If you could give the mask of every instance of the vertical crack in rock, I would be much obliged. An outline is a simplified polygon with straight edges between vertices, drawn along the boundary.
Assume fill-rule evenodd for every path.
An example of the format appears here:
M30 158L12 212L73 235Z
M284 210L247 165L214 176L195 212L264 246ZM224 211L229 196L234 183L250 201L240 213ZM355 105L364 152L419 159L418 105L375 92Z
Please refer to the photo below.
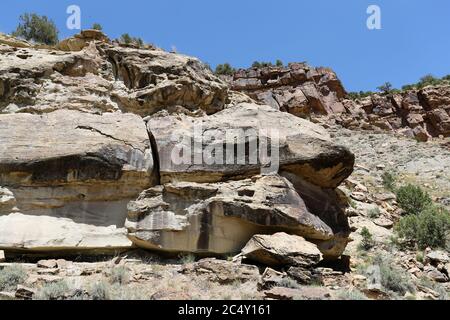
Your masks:
M153 158L154 165L152 177L155 181L153 181L155 185L161 185L161 178L160 167L161 167L159 154L158 152L158 148L155 137L154 136L151 131L147 128L147 124L145 122L146 129L148 134L150 145L151 150Z

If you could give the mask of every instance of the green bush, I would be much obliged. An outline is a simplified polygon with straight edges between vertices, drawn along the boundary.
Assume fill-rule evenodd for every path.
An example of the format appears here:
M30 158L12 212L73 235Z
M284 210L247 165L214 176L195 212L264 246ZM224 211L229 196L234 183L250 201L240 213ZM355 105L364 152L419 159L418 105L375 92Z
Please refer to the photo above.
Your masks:
M286 277L282 279L281 280L278 284L279 287L291 288L292 289L297 289L301 287L298 283L298 282L291 278L287 277Z
M409 184L399 188L396 192L397 198L397 202L402 209L404 210L406 215L414 215L418 214L428 207L432 204L432 199L428 193L418 186Z
M252 68L258 68L269 67L273 66L273 63L269 62L263 62L255 61L254 63L253 61Z
M363 293L360 291L356 289L347 290L341 289L343 290L338 291L337 296L339 300L353 301L364 300L368 300L367 296Z
M94 23L92 27L92 29L102 31L103 29L103 27L98 23Z
M58 43L58 31L53 21L49 19L45 16L41 16L34 14L26 13L20 16L20 21L21 21L16 29L12 34L13 36L18 37L24 38L26 40L32 40L38 43L41 43L49 45L54 45Z
M39 289L34 297L35 300L60 300L65 299L67 294L68 294L70 289L66 281L62 280L53 283L49 283L45 285Z
M276 66L279 67L283 67L284 65L284 63L279 59L277 60L276 61Z
M448 211L443 208L433 206L426 209L422 212L416 215L411 215L401 218L395 227L395 230L400 237L415 242L421 250L428 247L437 248L445 248L448 234L450 230L450 215Z
M124 34L123 33L119 39L118 38L119 43L127 45L135 45L139 47L143 46L144 45L144 41L141 38L137 37L133 37L131 36L127 33Z
M0 291L8 291L15 290L17 286L25 282L27 278L27 274L24 268L20 266L16 265L10 265L0 270Z
M351 100L355 100L362 99L366 97L370 96L374 94L372 91L361 91L359 92L351 92L347 94L347 98Z
M381 214L381 212L379 208L377 206L376 208L370 209L367 214L368 218L373 219L379 218Z
M215 74L220 75L232 75L237 71L228 63L223 63L225 64L221 64L217 65L217 66L215 70Z
M111 278L110 278L112 283L122 284L126 284L129 280L129 273L127 268L123 266L117 266L119 267L114 267L111 272Z
M180 254L179 257L180 261L183 265L193 263L197 260L196 259L195 255L191 254Z
M396 186L396 182L397 178L395 174L387 171L386 171L381 175L383 185L386 189L393 192L394 191L395 191Z
M362 240L358 248L365 251L369 250L375 246L375 242L372 235L369 230L365 227L364 227L361 232Z
M414 293L415 289L412 283L406 274L401 270L396 268L390 259L385 258L381 256L376 256L373 261L374 265L379 267L379 273L381 284L386 289L397 293L403 295L409 292Z
M110 300L110 286L104 281L99 281L93 285L90 291L90 297L94 300Z
M385 94L390 94L393 89L393 87L391 83L389 82L387 82L381 85L382 86L377 87L378 90Z
M446 85L450 84L450 75L445 76L440 79L433 76L433 75L429 74L421 78L419 82L412 84L406 85L402 87L402 90L414 90L421 89L427 86L434 85L432 86L439 85Z

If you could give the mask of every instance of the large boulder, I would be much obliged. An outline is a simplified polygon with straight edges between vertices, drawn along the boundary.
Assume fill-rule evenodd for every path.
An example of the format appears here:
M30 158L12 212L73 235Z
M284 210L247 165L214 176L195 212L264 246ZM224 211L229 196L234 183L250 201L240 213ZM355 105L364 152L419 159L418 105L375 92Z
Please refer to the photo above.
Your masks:
M336 226L330 226L316 215L310 212L306 204L288 180L277 175L257 176L250 179L217 183L204 183L180 182L156 187L143 192L137 200L128 205L129 214L126 224L130 238L137 246L169 252L217 253L222 254L239 251L250 239L253 235L261 233L273 233L281 230L303 236L318 243L329 243L335 239L335 229L349 229L346 225Z
M116 111L131 112L144 116L150 115L162 110L183 110L187 112L214 113L223 109L228 101L228 85L215 76L207 66L195 58L167 52L149 45L139 48L127 47L112 43L102 33L95 30L84 30L78 35L63 41L54 48L48 47L41 48L29 46L20 47L21 42L11 40L15 38L0 37L0 113L28 112L33 113L42 113L62 109L69 109L95 113L112 112Z
M210 116L197 118L185 116L152 117L146 125L154 137L159 156L161 181L167 183L175 181L214 182L232 179L247 178L260 173L278 172L278 169L290 172L324 188L335 188L352 173L354 162L354 155L345 148L332 143L327 132L321 127L310 122L276 110L268 106L261 106L249 103L242 103Z
M17 210L27 215L41 215L71 218L74 222L98 226L114 226L123 227L127 212L126 207L128 202L133 199L143 190L157 183L157 175L154 171L153 155L145 125L140 117L132 114L105 114L101 116L66 110L62 110L42 115L22 114L0 115L0 185L7 188L9 192L2 188L2 199L6 198L5 202L16 206ZM10 208L2 207L4 215L10 213ZM15 196L13 201L10 192ZM0 238L5 234L0 233Z
M228 98L228 86L218 78L201 62L195 58L178 54L170 53L157 49L149 49L145 50L107 45L103 44L100 49L111 64L115 79L119 81L116 85L115 90L111 93L113 98L119 103L121 109L141 115L151 115L160 111L172 108L182 108L189 111L200 111L211 114L223 109Z
M252 238L242 250L242 255L249 259L270 267L274 267L295 266L305 268L310 268L315 266L321 261L321 254L317 246L307 241L303 238L299 236L286 234L287 233L278 233L271 235L254 235Z

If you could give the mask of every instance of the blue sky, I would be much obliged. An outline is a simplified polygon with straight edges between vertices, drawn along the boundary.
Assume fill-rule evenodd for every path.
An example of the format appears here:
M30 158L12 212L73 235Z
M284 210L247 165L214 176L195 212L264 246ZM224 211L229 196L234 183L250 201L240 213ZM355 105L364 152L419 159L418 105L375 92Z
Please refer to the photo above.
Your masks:
M346 0L342 1L330 0L225 0L129 0L125 1L81 0L18 0L0 3L0 32L10 32L17 26L19 14L26 12L35 12L49 17L54 20L61 32L59 37L63 38L78 32L66 29L67 7L72 4L80 6L82 14L82 28L89 28L94 21L100 23L111 39L127 32L166 49L177 48L178 52L196 56L213 66L219 63L228 62L237 67L247 67L254 61L306 61L315 66L328 66L334 69L349 91L372 90L388 80L396 87L416 81L422 76L430 73L440 77L450 73L450 0ZM366 26L367 15L366 10L371 3L380 6L382 15L382 30L368 30Z

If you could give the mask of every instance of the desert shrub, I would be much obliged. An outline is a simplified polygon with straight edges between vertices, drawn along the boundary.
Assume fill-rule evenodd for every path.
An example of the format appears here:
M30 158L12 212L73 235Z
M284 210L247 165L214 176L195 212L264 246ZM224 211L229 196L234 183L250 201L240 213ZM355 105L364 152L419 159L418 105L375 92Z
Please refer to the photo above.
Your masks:
M70 289L66 281L62 280L60 281L46 284L38 290L34 297L35 300L60 300L65 299L66 296Z
M381 213L380 209L377 206L376 208L370 209L367 214L367 216L371 219L375 219L379 217L380 217Z
M419 82L412 84L404 85L401 90L414 90L421 89L427 86L432 85L436 85L449 84L450 79L450 75L445 76L440 79L433 76L433 75L429 74L422 77Z
M337 296L339 300L357 301L360 300L368 300L367 296L362 293L361 291L354 289L352 290L342 290L338 291Z
M0 270L0 291L8 291L15 290L17 286L25 282L27 278L27 274L24 268L20 266L16 265L10 265Z
M351 92L347 94L347 98L352 100L356 100L364 98L374 94L372 91L361 91L359 92Z
M133 37L131 36L127 33L124 34L123 33L119 39L118 38L119 43L127 45L135 45L140 47L144 45L144 41L141 38L137 37Z
M294 279L287 277L286 277L282 279L278 284L279 287L283 287L287 288L296 289L300 288L300 285Z
M416 255L416 261L421 262L419 263L424 263L425 259L425 256L423 252L417 252Z
M367 251L374 247L375 243L375 242L372 235L369 230L365 227L361 230L361 234L362 238L360 245L357 247L361 250Z
M392 291L399 294L403 295L409 292L413 293L415 290L414 286L410 280L407 276L405 272L395 267L393 262L388 259L381 256L376 256L374 259L373 264L379 268L379 273L381 284L385 289Z
M111 283L116 284L126 284L129 280L129 273L128 269L124 266L116 266L118 267L114 267L111 271L111 275L110 277Z
M269 62L263 62L255 61L254 63L253 61L252 68L260 68L273 66L273 63Z
M236 70L228 63L223 63L225 64L220 64L216 66L215 73L218 75L232 75L234 74Z
M92 29L102 31L103 29L103 27L98 23L94 23L92 27Z
M94 300L110 300L110 286L104 281L99 281L94 284L91 289L89 293L90 293L90 297Z
M195 262L196 258L193 254L183 254L179 256L180 262L182 265L187 264Z
M41 16L34 14L26 13L20 16L20 22L16 29L12 34L14 36L23 38L27 40L32 40L38 43L41 43L49 45L53 45L58 43L58 31L54 22L45 16Z
M395 230L400 237L415 242L420 249L424 249L428 247L437 248L441 247L445 249L448 233L450 230L450 215L448 211L441 207L431 206L419 214L402 217L395 227Z
M423 76L420 80L418 84L418 87L421 88L431 85L439 85L441 82L441 80L437 78L430 74Z
M397 201L400 207L404 210L406 215L414 215L418 214L428 207L432 204L432 199L428 193L418 186L409 184L399 188L396 192L397 197Z
M277 62L274 64L278 67L283 67L284 65L284 63L279 59L275 61Z
M396 174L393 173L388 171L385 171L381 176L384 188L390 191L395 191L397 178Z
M449 298L449 294L446 290L444 286L431 280L427 277L421 277L419 280L419 284L430 289L434 291L440 296L436 297L440 300L447 301Z
M385 94L387 94L391 93L391 92L393 88L392 84L389 82L385 82L385 83L378 87L376 88L380 91Z

